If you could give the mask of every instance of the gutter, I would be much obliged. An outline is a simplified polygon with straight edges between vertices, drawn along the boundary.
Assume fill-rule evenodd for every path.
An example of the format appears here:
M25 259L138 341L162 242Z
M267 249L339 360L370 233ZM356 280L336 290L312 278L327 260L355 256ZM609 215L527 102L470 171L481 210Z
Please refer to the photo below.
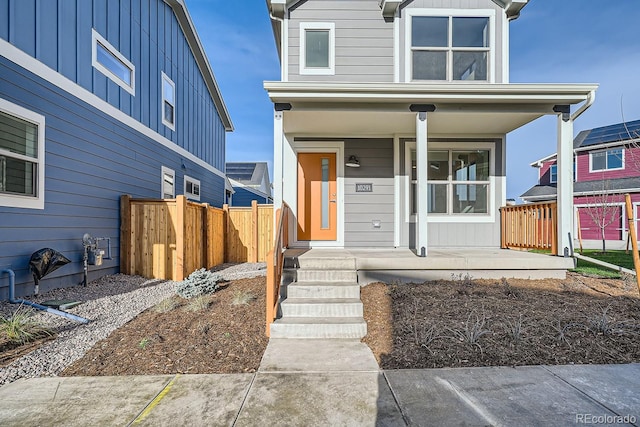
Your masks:
M585 103L575 112L571 115L571 120L574 121L592 105L595 101L596 96L595 93L595 89L594 89L590 91L591 92L587 95L587 99Z

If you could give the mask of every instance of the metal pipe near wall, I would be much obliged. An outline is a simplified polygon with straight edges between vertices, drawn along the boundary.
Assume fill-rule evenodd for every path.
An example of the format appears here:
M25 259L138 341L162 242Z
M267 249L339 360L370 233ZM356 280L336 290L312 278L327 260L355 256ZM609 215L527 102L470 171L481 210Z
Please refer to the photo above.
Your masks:
M89 323L88 319L68 313L63 311L57 310L52 308L28 301L19 299L15 299L15 274L13 270L9 269L3 269L0 273L0 275L7 274L9 277L9 302L13 304L22 304L30 306L40 310L48 312L52 314L60 316L85 324Z

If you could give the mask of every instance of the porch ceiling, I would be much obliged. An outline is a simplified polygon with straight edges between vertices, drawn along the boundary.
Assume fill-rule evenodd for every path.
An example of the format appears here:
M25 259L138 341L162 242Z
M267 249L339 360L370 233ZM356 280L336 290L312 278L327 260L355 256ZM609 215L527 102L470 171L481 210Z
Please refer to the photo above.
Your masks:
M554 105L573 105L586 101L598 87L593 84L412 84L404 83L382 84L295 82L265 82L265 87L272 102L290 104L292 108L284 113L284 131L288 133L333 135L338 136L346 134L415 134L415 113L408 111L411 104L433 104L437 109L428 115L429 134L502 134L510 132L546 114L556 114L553 110Z

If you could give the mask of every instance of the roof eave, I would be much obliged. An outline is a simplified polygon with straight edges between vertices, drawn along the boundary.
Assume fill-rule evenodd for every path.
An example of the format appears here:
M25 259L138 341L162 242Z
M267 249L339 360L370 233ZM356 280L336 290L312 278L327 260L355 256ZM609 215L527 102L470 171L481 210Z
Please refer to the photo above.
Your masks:
M212 70L204 49L195 29L195 27L185 4L184 0L163 0L172 8L185 35L188 43L197 63L217 110L226 131L232 132L234 128L231 118Z

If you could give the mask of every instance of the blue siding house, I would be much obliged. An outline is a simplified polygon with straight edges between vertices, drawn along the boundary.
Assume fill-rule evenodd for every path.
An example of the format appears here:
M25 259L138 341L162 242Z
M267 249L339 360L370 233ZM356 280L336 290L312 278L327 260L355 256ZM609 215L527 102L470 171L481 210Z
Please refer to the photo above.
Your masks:
M225 172L233 188L234 192L228 203L232 206L241 207L251 206L252 201L256 200L258 204L272 204L273 200L271 194L272 190L268 172L268 166L267 162L227 162Z
M225 200L225 135L233 126L210 66L183 0L0 0L0 268L12 268L16 273L17 296L33 293L33 279L28 268L29 255L42 247L52 247L73 261L42 280L40 289L77 285L82 279L83 234L112 239L112 259L90 270L90 279L119 271L119 196L128 194L135 198L172 198L179 195L220 207ZM3 277L0 282L0 298L7 299L8 284Z

